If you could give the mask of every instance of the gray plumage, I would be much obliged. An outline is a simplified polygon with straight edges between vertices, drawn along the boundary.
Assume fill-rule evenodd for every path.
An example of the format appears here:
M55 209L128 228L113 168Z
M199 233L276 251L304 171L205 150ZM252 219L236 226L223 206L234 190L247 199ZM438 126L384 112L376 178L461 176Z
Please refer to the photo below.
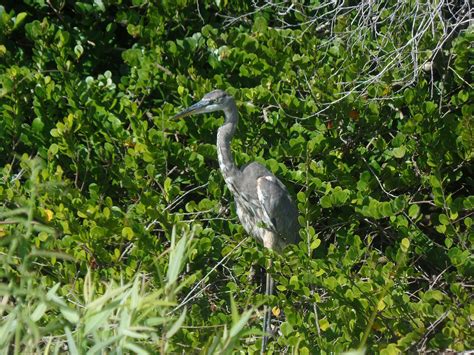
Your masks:
M230 144L238 122L238 111L233 97L221 90L215 90L205 95L202 100L179 113L175 117L183 117L195 114L219 111L224 111L225 117L225 123L218 129L217 138L217 148L219 165L226 184L234 197L238 216L245 230L250 235L266 247L280 252L289 244L298 242L299 238L298 210L285 186L277 177L261 164L253 162L240 169L236 166L232 156ZM270 328L270 320L271 314L270 309L265 307L264 332L269 334ZM267 271L266 287L265 294L272 294L273 282L271 276ZM262 346L262 353L265 349L268 337L264 336Z
M285 186L265 167L255 162L248 164L240 173L241 178L238 178L234 194L238 216L246 231L251 235L260 243L269 248L280 251L287 245L291 243L296 243L298 239L298 223L297 219L298 215L297 210ZM269 238L273 238L270 240L265 240Z

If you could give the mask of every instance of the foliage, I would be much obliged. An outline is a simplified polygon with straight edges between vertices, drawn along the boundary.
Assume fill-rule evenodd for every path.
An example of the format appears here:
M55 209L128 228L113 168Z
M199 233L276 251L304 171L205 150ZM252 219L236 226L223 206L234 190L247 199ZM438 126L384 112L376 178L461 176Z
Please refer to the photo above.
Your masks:
M1 284L0 292L3 296L3 317L0 330L0 346L6 354L9 348L14 349L14 353L59 352L67 348L71 354L92 353L121 349L141 354L153 353L157 348L164 352L177 350L172 337L182 328L188 309L177 304L178 292L189 283L190 277L179 279L189 253L193 248L192 235L185 234L177 241L176 228L172 231L170 248L165 251L168 267L161 281L154 280L148 275L137 273L129 283L121 279L118 285L113 281L108 284L101 282L89 271L84 278L77 278L69 285L58 282L49 288L51 282L46 275L37 280L33 267L42 265L51 258L54 266L56 259L73 260L68 255L39 249L30 240L36 235L48 238L48 234L55 234L53 229L34 222L31 218L34 212L35 186L33 182L28 208L11 210L0 215L8 218L8 223L18 226L9 238L9 253L2 255L2 279L11 281ZM233 307L233 322L230 331L224 326L224 334L213 337L211 349L222 352L237 341L252 310L247 310L242 316ZM38 161L33 161L31 181L35 179L39 170Z
M336 11L333 2L297 1L254 7L247 1L183 1L154 3L146 0L123 1L58 1L26 0L0 6L0 156L1 346L9 353L68 347L71 353L120 347L136 352L177 351L230 352L259 350L261 314L251 310L270 302L280 334L269 345L271 351L336 352L358 349L389 354L416 350L473 349L471 281L474 273L472 219L474 205L472 159L474 154L472 64L474 30L464 19L472 10L441 1L429 30L413 38L412 28L424 28L431 1L415 1L399 7L394 0L370 7L372 17L357 11ZM223 88L237 98L242 119L233 146L235 158L240 165L257 159L283 180L299 204L302 242L279 256L263 249L245 235L236 217L232 199L219 172L216 159L215 132L222 120L218 114L177 121L171 118L180 109L215 88ZM260 293L259 278L250 271L265 266L268 256L274 259L270 270L275 279L277 292L266 300ZM398 53L395 67L386 53ZM405 16L388 17L391 7ZM402 47L415 38L416 46ZM380 22L363 22L378 17Z

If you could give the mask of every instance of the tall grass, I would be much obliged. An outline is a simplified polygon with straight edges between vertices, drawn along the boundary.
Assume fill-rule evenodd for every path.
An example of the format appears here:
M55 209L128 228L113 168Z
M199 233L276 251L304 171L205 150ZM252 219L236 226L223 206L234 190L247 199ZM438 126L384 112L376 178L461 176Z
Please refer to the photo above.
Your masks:
M106 282L105 286L90 269L76 288L63 293L69 286L66 280L54 284L38 267L38 260L56 258L65 263L75 261L65 254L37 248L33 240L40 232L54 236L54 230L33 220L37 192L36 183L40 164L36 160L29 165L30 177L26 183L29 197L24 206L10 209L4 205L0 211L0 354L27 354L34 353L55 354L67 352L71 354L135 353L140 354L175 352L181 347L172 340L186 322L187 308L177 308L179 293L189 282L189 277L183 276L183 268L193 247L193 232L179 233L173 228L169 250L164 254L168 259L167 275L160 284L140 272L130 281L119 280ZM229 353L243 333L243 329L252 314L252 309L240 315L232 301L232 325L223 327L224 331L209 340L209 353Z

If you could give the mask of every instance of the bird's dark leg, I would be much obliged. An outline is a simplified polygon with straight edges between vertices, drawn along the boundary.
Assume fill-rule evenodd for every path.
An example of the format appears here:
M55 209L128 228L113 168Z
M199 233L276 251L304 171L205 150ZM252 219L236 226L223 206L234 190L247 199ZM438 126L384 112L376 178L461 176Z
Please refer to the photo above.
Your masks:
M265 353L268 342L269 335L271 332L271 307L265 304L264 309L264 317L263 328L264 336L263 336L261 352L262 354ZM271 275L267 270L266 274L265 295L268 296L272 295L273 291L273 280Z
M264 309L264 316L263 329L264 335L262 341L261 354L265 354L266 348L271 331L271 307L265 304ZM273 291L273 280L271 275L269 271L271 267L272 263L272 259L270 259L267 266L266 271L265 296L266 295L268 299L268 296L272 295ZM272 231L267 231L262 239L264 247L273 250L276 243L277 237Z

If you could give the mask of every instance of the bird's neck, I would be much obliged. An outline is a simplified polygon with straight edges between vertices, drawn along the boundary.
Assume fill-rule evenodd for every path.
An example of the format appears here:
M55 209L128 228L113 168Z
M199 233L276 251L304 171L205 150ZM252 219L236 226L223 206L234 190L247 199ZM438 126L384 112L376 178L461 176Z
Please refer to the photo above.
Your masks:
M235 103L231 103L224 111L226 119L223 125L218 129L217 136L217 147L219 167L228 186L233 177L234 179L239 174L239 170L234 162L231 150L231 141L235 131L238 121L238 112Z

